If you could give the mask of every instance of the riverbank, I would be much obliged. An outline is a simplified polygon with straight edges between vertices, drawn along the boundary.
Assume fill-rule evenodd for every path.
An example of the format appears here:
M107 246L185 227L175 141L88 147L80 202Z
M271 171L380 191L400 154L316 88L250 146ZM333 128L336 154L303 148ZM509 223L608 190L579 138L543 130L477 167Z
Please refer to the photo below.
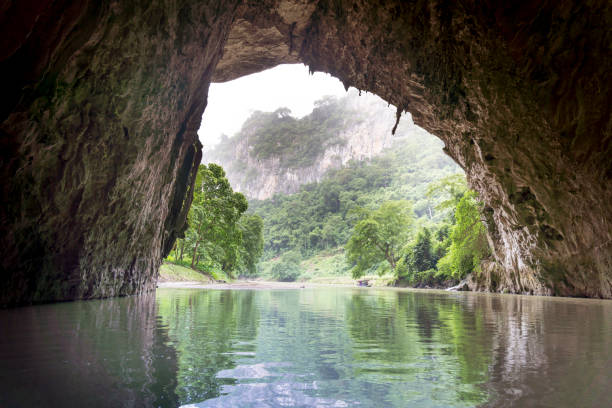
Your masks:
M215 281L212 277L199 271L190 268L175 264L164 262L160 268L158 280L158 283L180 283L184 282L188 283L205 284L215 283Z
M161 289L171 288L176 289L206 289L229 290L292 290L322 288L349 288L370 289L400 291L444 292L444 289L428 288L419 288L388 286L380 286L362 287L358 286L354 283L333 283L311 282L286 282L255 280L236 280L232 282L215 282L209 283L194 281L177 281L173 282L169 281L162 282L158 282L157 287Z
M354 284L341 283L323 283L301 282L281 282L271 281L249 280L239 280L229 283L214 282L209 283L194 281L178 281L172 282L170 281L158 282L158 288L186 288L209 289L282 289L297 289L321 287L354 287Z
M228 288L249 288L253 287L262 288L293 288L319 286L354 286L357 282L349 276L319 276L311 278L305 281L286 282L270 281L263 278L251 280L233 280L226 276L215 277L214 274L209 274L180 265L169 262L164 262L159 270L158 287L198 287L209 286L219 288L224 285ZM369 280L372 286L388 286L392 277L372 275L362 278Z
M223 280L216 280L211 276L196 270L183 266L165 262L160 269L157 288L191 288L214 289L294 289L327 286L354 286L354 281L348 279L319 282L282 282L259 280L235 280L230 282Z
M307 281L286 282L272 281L259 279L253 280L235 280L231 281L229 278L217 280L211 276L196 270L183 266L167 262L161 266L158 281L157 288L191 288L214 289L292 289L320 287L356 287L357 281L348 276L322 276L314 277ZM382 288L392 288L396 286L390 284L392 277L387 275L383 276L374 275L361 278L370 281L371 287ZM445 288L427 287L423 287L419 289L431 289L444 290Z

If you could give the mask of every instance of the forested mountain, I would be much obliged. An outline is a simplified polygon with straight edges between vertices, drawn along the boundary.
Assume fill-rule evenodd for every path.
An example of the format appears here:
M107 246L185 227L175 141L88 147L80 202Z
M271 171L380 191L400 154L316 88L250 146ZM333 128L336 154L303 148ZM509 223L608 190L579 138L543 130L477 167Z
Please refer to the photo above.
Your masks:
M249 198L264 199L272 197L276 193L296 193L301 185L320 181L326 172L347 165L350 160L362 160L372 158L391 145L393 138L391 131L395 121L395 109L374 95L364 94L359 96L357 91L353 90L342 98L326 97L316 102L313 111L303 118L295 118L287 108L280 108L273 112L255 112L245 122L240 132L230 137L224 136L216 147L204 152L203 162L214 162L223 166L234 189L243 193ZM402 119L396 135L402 137L419 131L408 116Z
M374 208L389 200L409 200L418 221L426 225L440 220L449 212L436 210L436 198L426 197L429 184L446 176L460 172L460 168L441 151L442 143L422 130L408 137L397 137L391 147L378 156L366 161L352 161L344 168L330 171L320 182L303 185L297 193L289 195L280 193L267 200L250 200L250 210L264 218L264 258L272 258L288 250L297 249L304 255L310 255L315 251L343 245L348 239L352 225L351 221L356 219L355 210L359 208Z
M439 206L450 197L443 188L427 193L439 180L458 179L463 186L461 194L465 191L465 179L457 165L442 152L442 142L420 129L407 137L396 137L390 147L374 158L362 161L351 161L346 167L328 172L320 182L303 185L297 193L289 195L280 193L267 200L250 200L250 210L264 219L264 262L260 271L274 278L296 277L305 272L302 261L325 253L334 258L334 270L324 272L338 275L349 274L351 263L345 261L342 247L347 244L355 226L366 212L376 210L381 204L391 201L402 201L408 203L409 208L410 228L400 246L404 246L417 236L419 230L424 227L440 233L441 241L449 236L449 222L454 210L453 205Z
M224 166L233 188L249 196L249 213L258 223L251 236L260 237L263 226L263 256L256 269L256 258L247 256L251 252L259 256L260 250L245 248L234 261L227 263L227 256L236 253L231 247L223 247L217 264L229 274L242 261L237 274L279 280L309 279L325 275L357 278L366 275L386 275L393 282L419 286L452 284L478 268L481 260L489 256L488 244L480 215L477 195L468 189L462 170L443 152L441 141L413 124L409 117L402 121L395 136L390 135L396 114L378 98L361 96L353 92L342 98L325 98L319 101L312 113L300 119L292 117L285 107L272 112L255 112L244 124L241 131L230 138L225 137L205 158ZM183 242L195 254L199 247L189 233ZM202 257L214 263L209 251L203 249ZM241 236L248 237L247 228Z

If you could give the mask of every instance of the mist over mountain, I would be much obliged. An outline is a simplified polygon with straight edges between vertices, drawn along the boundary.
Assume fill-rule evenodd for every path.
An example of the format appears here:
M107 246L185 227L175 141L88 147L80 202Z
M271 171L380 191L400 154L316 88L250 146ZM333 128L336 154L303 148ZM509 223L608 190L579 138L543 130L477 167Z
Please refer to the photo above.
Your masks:
M278 193L290 194L296 193L301 185L320 181L328 171L346 166L351 160L360 161L372 158L391 146L394 139L426 132L414 125L409 115L403 117L394 137L391 133L395 120L395 109L374 95L368 94L359 95L356 90L351 90L343 97L325 97L315 103L315 107L311 113L301 118L295 118L287 108L280 108L272 112L255 111L246 121L239 132L230 137L224 136L216 147L204 152L203 163L214 162L223 166L233 187L248 197L261 200L269 198Z

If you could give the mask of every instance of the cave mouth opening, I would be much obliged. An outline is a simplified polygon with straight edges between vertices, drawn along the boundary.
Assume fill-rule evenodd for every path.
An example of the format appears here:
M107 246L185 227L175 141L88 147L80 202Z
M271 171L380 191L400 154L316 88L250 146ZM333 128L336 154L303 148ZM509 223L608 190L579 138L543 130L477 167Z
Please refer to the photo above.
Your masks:
M199 139L205 149L217 144L222 135L230 137L239 131L245 120L255 111L270 112L282 107L288 108L292 116L300 118L312 112L316 101L326 96L342 97L347 91L338 79L322 72L310 73L307 67L302 64L281 64L256 73L249 74L238 78L223 82L212 82L208 91L207 103L198 132Z
M352 88L347 89L339 80L323 73L311 73L304 65L283 65L223 83L211 83L199 133L203 153L201 171L205 174L211 162L223 168L232 188L247 197L251 210L246 213L261 216L264 222L266 258L281 258L290 253L301 253L298 257L304 261L324 251L343 252L352 229L351 212L358 207L374 212L389 201L403 201L409 208L407 212L414 225L406 226L406 239L400 246L406 246L422 228L429 233L447 235L451 224L441 231L442 225L452 217L448 208L438 209L442 193L428 194L429 186L453 176L451 181L467 191L464 171L443 150L443 142L414 124L409 113L404 114L398 124L397 109L375 95ZM178 239L169 255L171 261L191 259L191 267L196 269L202 259L208 259L213 251L202 250L206 237L197 238L198 225L207 221L199 220L191 222L186 234L190 241ZM302 195L303 215L288 214L289 222L301 233L292 235L290 244L284 241L290 232L286 225L278 226L275 214L285 211L276 203L294 200L293 195ZM198 184L194 190L198 207L205 201L198 192L209 188ZM283 233L272 232L267 223L274 223ZM325 204L313 199L312 194L324 197ZM344 258L334 255L336 260L344 265ZM343 270L343 276L348 277L347 270Z

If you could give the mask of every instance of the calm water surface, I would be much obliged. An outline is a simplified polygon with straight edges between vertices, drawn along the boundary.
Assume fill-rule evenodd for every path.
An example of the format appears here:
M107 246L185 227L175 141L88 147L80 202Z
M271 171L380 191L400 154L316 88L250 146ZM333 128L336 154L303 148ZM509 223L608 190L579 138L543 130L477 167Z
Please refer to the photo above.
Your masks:
M154 295L117 299L48 305L0 311L0 407L120 406L199 407L456 407L487 406L548 407L612 407L612 301L605 301L456 293L339 288L320 288L296 290L221 290L161 289Z

